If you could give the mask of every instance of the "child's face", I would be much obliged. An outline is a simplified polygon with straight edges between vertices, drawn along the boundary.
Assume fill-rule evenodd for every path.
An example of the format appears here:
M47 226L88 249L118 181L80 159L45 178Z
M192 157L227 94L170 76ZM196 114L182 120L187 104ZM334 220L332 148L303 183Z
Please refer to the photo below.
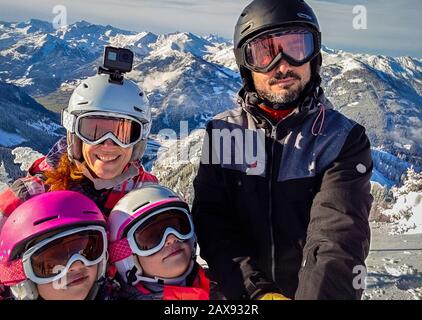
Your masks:
M66 276L59 280L51 283L36 285L40 296L45 300L84 300L87 296L96 281L98 269L98 264L93 266L87 267L80 261L76 261L71 266Z
M165 246L158 252L148 257L137 256L139 262L145 275L150 277L175 278L181 276L188 268L192 255L190 242L188 241L183 242L172 234L170 234L166 239Z

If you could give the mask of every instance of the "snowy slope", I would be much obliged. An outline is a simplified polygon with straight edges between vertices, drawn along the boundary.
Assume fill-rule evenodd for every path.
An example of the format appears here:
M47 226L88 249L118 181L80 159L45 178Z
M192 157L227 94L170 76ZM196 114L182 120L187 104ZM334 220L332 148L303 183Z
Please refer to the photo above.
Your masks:
M64 132L59 123L59 116L47 110L24 92L23 90L13 85L0 82L0 117L2 120L0 127L0 146L6 147L10 147L22 145L29 146L43 152L48 151L48 144L57 139Z
M65 132L59 124L59 116L47 110L24 92L22 89L10 84L0 82L0 163L10 179L14 180L25 173L14 163L12 151L15 147L22 146L30 147L41 152L45 153L52 145Z
M366 263L368 270L368 275L366 281L367 288L364 292L362 299L367 300L422 300L422 234L406 235L390 235L393 225L386 223L377 223L371 225L371 249Z
M163 137L153 137L155 142L159 147L156 159L152 168L152 173L156 175L160 182L176 191L190 204L192 204L193 198L193 180L196 175L200 160L202 144L205 130L201 129L193 132L187 137L183 139L163 139Z
M372 180L378 182L382 185L391 188L394 184L398 185L401 180L408 169L412 167L412 164L397 157L379 148L374 148L372 151L372 155L374 163L374 169L373 173ZM422 169L418 164L415 168L417 171L421 171Z

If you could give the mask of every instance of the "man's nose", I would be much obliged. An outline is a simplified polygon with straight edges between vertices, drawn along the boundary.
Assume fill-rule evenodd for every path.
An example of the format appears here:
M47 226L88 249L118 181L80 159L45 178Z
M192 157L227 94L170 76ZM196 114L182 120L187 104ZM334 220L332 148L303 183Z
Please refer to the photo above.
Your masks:
M281 60L278 64L274 69L276 71L284 74L291 69L291 65L284 59L281 59Z

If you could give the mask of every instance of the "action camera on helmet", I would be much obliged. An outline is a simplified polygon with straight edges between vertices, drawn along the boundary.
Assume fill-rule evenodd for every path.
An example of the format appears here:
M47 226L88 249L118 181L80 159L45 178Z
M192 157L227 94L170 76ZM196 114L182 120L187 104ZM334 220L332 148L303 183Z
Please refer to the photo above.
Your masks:
M131 71L132 69L134 55L132 51L128 49L112 47L112 46L105 47L103 65L102 67L99 67L99 74L104 73L110 75L110 82L122 84L123 80L123 74Z

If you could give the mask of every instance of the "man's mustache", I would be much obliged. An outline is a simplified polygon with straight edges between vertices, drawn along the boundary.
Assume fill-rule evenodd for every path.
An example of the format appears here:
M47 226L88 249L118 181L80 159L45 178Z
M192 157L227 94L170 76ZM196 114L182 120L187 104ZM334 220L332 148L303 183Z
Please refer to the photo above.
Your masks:
M297 74L290 70L284 74L281 72L277 72L274 77L269 80L269 85L273 85L277 84L280 80L283 80L287 78L293 78L299 80L301 80L301 77Z

